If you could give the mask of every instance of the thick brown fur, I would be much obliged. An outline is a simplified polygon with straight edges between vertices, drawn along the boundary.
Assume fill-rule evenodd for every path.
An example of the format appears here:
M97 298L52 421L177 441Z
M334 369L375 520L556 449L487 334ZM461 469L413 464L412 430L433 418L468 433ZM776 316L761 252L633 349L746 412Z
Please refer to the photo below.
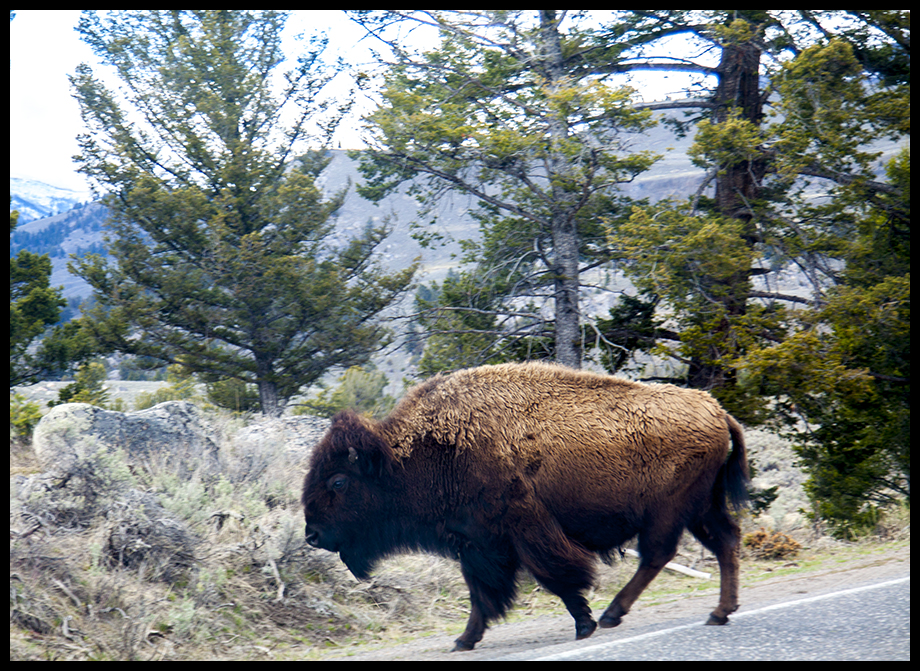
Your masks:
M690 529L719 559L722 584L720 603L708 622L722 625L737 607L737 549L740 533L725 504L743 504L748 470L741 428L708 393L666 385L649 385L553 365L532 363L484 366L435 377L411 389L387 419L377 422L342 412L314 452L302 495L310 544L337 552L357 577L366 577L377 559L404 550L425 550L458 558L471 593L472 610L466 631L457 641L457 649L470 649L480 640L488 622L502 616L514 601L516 573L525 566L546 588L560 596L575 619L577 638L588 637L597 627L583 594L592 583L595 554L606 554L638 534L641 567L600 618L600 626L616 626L641 592L673 555L684 527Z

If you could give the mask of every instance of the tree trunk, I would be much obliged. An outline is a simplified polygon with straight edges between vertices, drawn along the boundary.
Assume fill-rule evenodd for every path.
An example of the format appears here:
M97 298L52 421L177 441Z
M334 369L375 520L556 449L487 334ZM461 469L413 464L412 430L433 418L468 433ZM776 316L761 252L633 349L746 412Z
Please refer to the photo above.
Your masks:
M556 362L574 368L581 368L582 352L579 301L579 250L577 226L569 214L575 208L567 206L573 196L558 186L552 186L555 208L552 219L554 292L555 342ZM541 23L542 66L549 90L565 83L562 48L557 26L555 10L539 10ZM556 118L551 114L548 118L552 143L562 143L568 138L568 127L565 118ZM563 174L568 170L567 159L551 148L548 160L548 170L550 177Z
M719 80L714 99L716 106L713 117L715 123L725 122L733 111L740 110L743 119L759 127L763 118L759 77L760 49L755 43L729 44L723 48L718 68ZM751 245L756 240L756 233L750 225L752 219L751 204L758 195L764 172L763 161L739 161L720 171L716 179L715 196L718 209L723 216L738 219L747 223L745 237Z
M279 401L277 393L277 387L274 382L267 380L259 380L258 385L260 400L260 405L262 413L269 417L280 417L283 410L283 406Z
M712 119L716 123L724 122L736 110L740 110L743 119L759 126L763 118L759 74L761 50L753 41L739 44L728 44L723 47L718 69L719 79L714 98L716 106ZM764 173L764 161L742 160L720 169L715 181L715 199L718 212L725 217L736 219L744 223L742 235L748 246L753 246L758 238L753 219L752 205L759 196ZM731 346L729 319L725 319L719 329L725 336L719 340L726 352L712 346L705 360L695 357L690 363L687 382L691 387L711 390L734 385L736 381L735 371L720 363L720 359L733 353L726 350ZM745 314L749 288L749 275L744 273L729 280L730 288L723 300L727 315L731 317Z
M256 383L259 391L261 412L268 417L280 417L286 403L285 399L279 399L277 384L275 380L272 361L256 354Z
M581 368L582 348L579 312L579 295L580 287L579 276L578 233L573 221L554 222L553 231L553 241L555 256L555 336L556 362L574 368Z

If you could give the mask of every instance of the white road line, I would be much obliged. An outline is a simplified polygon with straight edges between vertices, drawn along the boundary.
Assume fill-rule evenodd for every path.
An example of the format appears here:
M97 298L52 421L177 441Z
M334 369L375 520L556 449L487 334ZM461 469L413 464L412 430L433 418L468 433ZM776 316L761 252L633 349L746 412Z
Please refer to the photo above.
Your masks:
M737 620L749 616L815 602L827 599L886 587L911 581L908 575L907 577L891 580L885 582L857 587L771 605L753 610L738 612L731 615L731 620ZM574 649L559 653L538 658L534 661L557 661L603 649L612 649L617 646L667 635L676 632L692 628L701 627L700 622L679 626L618 640L601 643L591 646Z

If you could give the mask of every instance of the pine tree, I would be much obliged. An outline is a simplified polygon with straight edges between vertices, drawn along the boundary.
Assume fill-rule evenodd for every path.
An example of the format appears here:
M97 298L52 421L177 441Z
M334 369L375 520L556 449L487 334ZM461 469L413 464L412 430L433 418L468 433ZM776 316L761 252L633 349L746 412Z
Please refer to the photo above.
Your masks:
M472 196L483 242L467 246L466 261L474 268L460 283L475 290L469 295L459 284L442 293L442 303L428 313L428 328L460 335L452 341L481 360L499 360L511 350L539 349L538 354L573 367L581 366L583 351L580 300L582 273L605 260L602 227L598 214L612 209L618 184L629 181L649 167L656 157L629 146L629 133L649 127L649 114L632 108L629 88L610 86L591 69L603 52L585 47L587 33L562 10L461 11L425 11L354 15L373 35L384 40L383 26L401 21L437 29L441 45L416 55L394 40L388 43L399 56L387 74L382 105L368 117L372 135L369 151L362 152L362 170L368 179L364 192L377 199L413 178L412 192L424 207L433 208L447 190ZM460 342L468 335L481 344ZM454 360L453 366L478 362Z
M583 265L615 259L643 294L614 307L610 318L592 322L581 314L582 342L590 327L608 344L648 350L676 362L674 381L711 391L736 416L748 423L771 419L804 420L808 429L796 435L818 513L843 524L872 516L871 503L909 494L909 148L882 162L877 141L910 142L909 11L893 10L624 10L609 23L563 34L558 28L565 11L540 10L538 20L522 21L520 12L389 12L380 19L360 18L375 37L386 39L388 24L406 20L439 28L443 46L418 57L398 50L383 110L372 115L380 145L371 160L371 187L385 191L408 177L429 177L414 187L430 203L450 188L480 199L481 243L470 245L465 267L421 301L423 326L435 330L422 363L432 368L448 366L453 353L498 360L552 352L566 363L578 358L562 353L578 322L563 309L565 283L576 276L571 263L557 263L574 239ZM568 179L594 151L591 120L623 121L636 111L683 110L688 117L666 119L679 133L695 132L691 157L706 173L701 187L689 200L634 207L629 215L613 198L592 200L573 220L574 238L556 237L514 198L537 193L530 168L542 161L549 186L581 185L568 192L540 191L549 211L598 184ZM616 114L583 117L567 153L554 154L561 124L594 105L589 83L612 91L609 76L644 71L693 73L701 79L674 100L618 106ZM794 267L810 282L810 294L777 291L776 276ZM544 307L537 277L552 278L556 311L548 320ZM561 90L578 91L575 107L540 107ZM502 190L509 181L492 177L496 165L524 186ZM672 39L689 38L693 51L674 53ZM613 369L624 362L609 346L602 358Z
M674 64L639 56L620 64L621 68L686 70L714 76L716 84L710 94L653 107L697 110L694 162L705 169L715 194L636 210L629 222L617 228L615 240L635 282L667 312L673 329L670 352L688 365L687 383L710 389L735 413L747 421L780 420L805 429L793 430L817 514L845 534L875 518L877 505L910 495L909 400L909 295L910 166L909 147L882 161L878 141L910 142L909 13L902 10L735 10L697 11L655 10L632 13L612 30L622 42L648 46L677 33L689 34L719 50L718 66L706 67L688 62ZM796 266L811 285L810 295L788 295L773 289L773 274Z
M30 348L47 329L57 321L66 302L63 298L61 288L51 288L50 283L52 264L47 254L41 255L22 250L14 257L10 257L10 387L33 383L39 378L41 366ZM10 233L17 226L18 212L10 211Z
M900 83L880 80L869 64L882 61L868 47L883 40L885 53L899 52L895 41L875 26L885 24L894 35L898 12L845 12L738 10L655 10L625 12L596 39L615 42L623 49L609 67L617 72L654 71L694 73L714 83L709 88L697 86L682 99L643 105L654 110L683 110L694 117L676 124L682 132L697 131L691 157L707 174L703 184L690 202L664 204L638 212L631 223L617 229L614 254L626 262L632 276L664 310L681 323L670 351L686 365L689 385L712 390L736 413L754 420L757 403L739 387L734 361L754 345L783 339L785 311L814 303L834 280L826 260L835 254L825 219L815 219L808 200L817 192L839 195L858 186L864 194L883 194L892 188L874 175L877 165L870 143L882 137L904 135L904 109L909 123L909 97ZM793 296L770 289L773 275L790 263L799 265L813 282L815 296ZM658 46L677 35L692 36L697 54L717 54L708 64L690 58L659 58ZM666 221L673 228L667 236L656 224ZM678 239L679 254L663 242ZM712 197L704 196L705 187L712 187Z
M102 61L114 67L123 85L119 94L107 89L86 64L71 78L87 132L80 136L80 170L93 180L111 210L109 249L113 264L96 255L82 259L73 269L95 289L96 306L90 314L94 338L119 350L182 365L208 383L233 378L257 385L263 414L279 415L289 398L331 369L363 363L387 335L375 317L398 298L411 281L415 268L388 274L373 262L373 251L389 231L377 227L337 249L329 241L344 192L325 200L314 182L328 159L321 150L294 155L308 138L311 122L329 134L341 112L322 100L321 91L333 73L321 63L325 40L314 41L293 70L280 76L276 72L283 59L280 36L287 14L273 11L211 10L130 11L83 15L78 30Z

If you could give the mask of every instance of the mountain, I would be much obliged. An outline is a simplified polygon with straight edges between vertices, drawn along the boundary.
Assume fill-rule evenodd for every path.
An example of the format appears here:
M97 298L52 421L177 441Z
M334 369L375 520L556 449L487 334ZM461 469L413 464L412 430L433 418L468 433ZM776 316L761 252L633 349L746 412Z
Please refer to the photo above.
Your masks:
M336 229L330 240L332 244L343 245L350 239L363 233L367 226L376 226L385 221L391 224L393 234L377 249L384 264L391 269L407 267L416 257L421 256L427 275L423 280L442 279L455 264L452 255L459 252L458 239L473 237L477 234L474 222L467 213L473 202L463 197L445 198L436 223L437 230L455 240L441 247L423 249L411 236L411 222L417 218L416 202L403 191L387 198L378 206L363 199L351 188L343 205L337 215ZM105 254L103 239L107 209L99 203L84 204L76 198L67 210L57 214L31 220L20 211L19 224L10 237L10 253L12 257L22 249L50 256L53 266L51 286L64 286L65 298L88 297L92 292L84 280L68 274L66 266L72 254L80 255L90 252ZM360 178L356 163L344 151L336 150L317 184L329 195L357 182ZM38 201L45 192L44 202L50 203L50 194L76 193L35 182L11 179L12 209L24 206L18 204ZM62 206L63 199L54 202Z
M93 200L90 191L79 191L53 186L39 181L14 177L10 177L11 210L16 210L20 214L19 223L23 224L30 221L46 218L70 210L75 206Z
M360 198L352 186L337 216L336 231L331 242L342 244L363 232L367 226L388 222L394 231L378 249L384 264L392 269L407 267L417 256L422 258L423 275L419 278L421 282L442 281L452 267L459 266L460 240L478 237L478 227L468 212L477 205L472 197L455 194L444 197L432 220L417 221L429 233L433 231L443 236L446 244L423 247L412 237L414 223L419 218L417 204L405 187L376 205ZM20 211L19 225L11 237L11 256L21 248L38 253L48 253L53 263L52 286L64 286L65 297L88 297L91 291L84 281L69 274L65 268L70 255L90 251L104 253L102 242L106 209L98 203L82 205L90 199L90 194L63 189L31 180L10 178L10 192L13 199L12 208ZM685 154L691 140L677 140L669 130L660 126L646 134L634 138L636 148L655 150L665 156L654 167L623 188L625 195L655 200L671 196L686 196L697 188L702 177L701 171L692 165ZM361 181L356 162L343 150L334 150L329 164L318 179L318 185L328 195ZM590 307L606 311L602 304Z
M54 287L63 286L65 298L89 297L91 290L85 281L69 273L66 266L71 254L82 255L90 252L106 254L103 242L104 224L108 215L107 209L98 203L79 204L62 213L24 223L20 222L10 236L10 257L14 256L23 249L40 254L48 254L52 262L52 273L49 284Z

